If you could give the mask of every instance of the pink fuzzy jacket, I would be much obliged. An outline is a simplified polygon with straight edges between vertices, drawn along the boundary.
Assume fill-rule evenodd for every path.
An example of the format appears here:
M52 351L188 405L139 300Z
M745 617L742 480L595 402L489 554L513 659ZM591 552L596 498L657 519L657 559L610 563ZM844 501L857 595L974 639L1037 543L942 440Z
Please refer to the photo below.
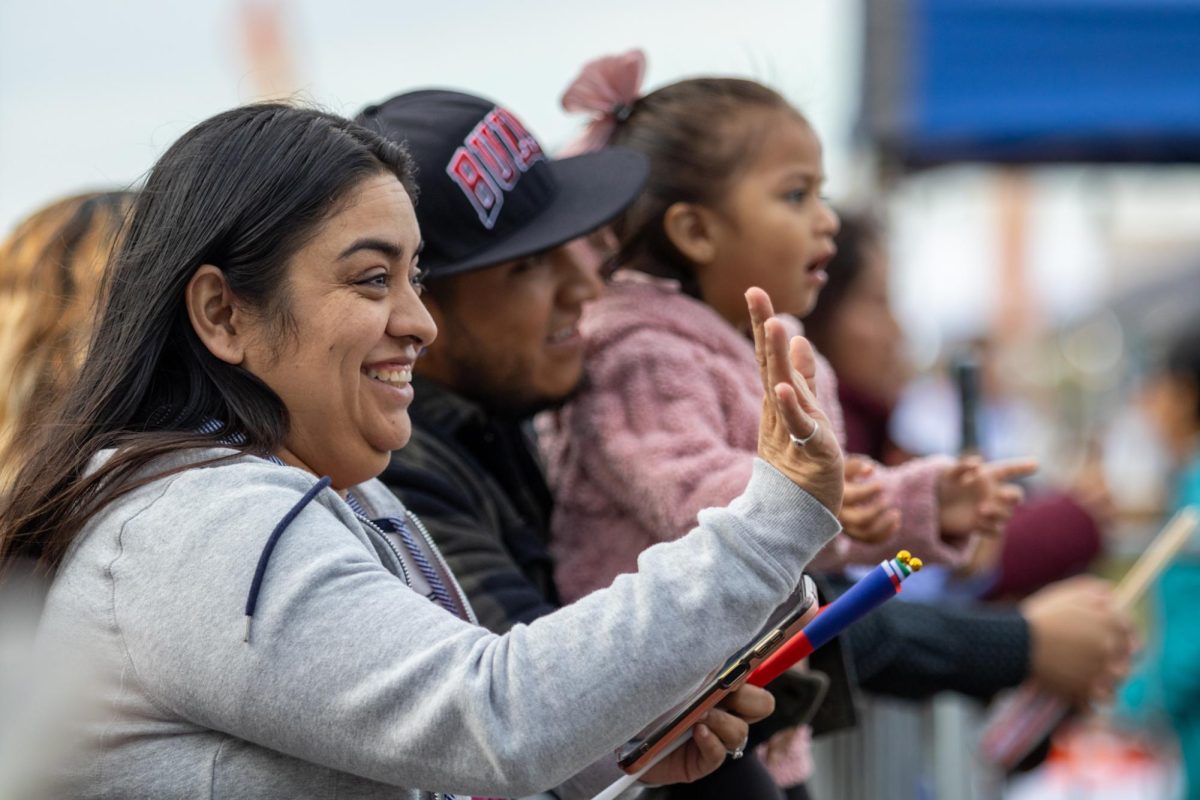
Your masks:
M647 278L638 273L620 272L603 297L586 307L581 327L588 344L584 387L568 406L538 418L538 433L556 503L552 524L552 549L557 561L556 582L565 603L610 584L618 574L635 571L638 554L651 545L680 537L693 527L700 509L728 504L745 489L756 448L763 393L751 342L706 305L681 293L674 282ZM868 563L892 556L899 546L908 547L928 562L961 563L967 540L943 540L937 529L936 481L948 460L924 459L893 469L877 468L887 502L902 512L901 534L885 544L866 546L839 535L816 565L827 569L842 563ZM818 357L818 400L845 441L833 370ZM783 318L799 334L799 321Z

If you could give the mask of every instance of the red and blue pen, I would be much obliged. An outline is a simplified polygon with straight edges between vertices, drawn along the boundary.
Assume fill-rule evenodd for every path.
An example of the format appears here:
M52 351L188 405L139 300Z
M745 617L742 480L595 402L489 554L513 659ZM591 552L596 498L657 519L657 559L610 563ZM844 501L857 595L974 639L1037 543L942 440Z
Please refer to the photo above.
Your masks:
M853 623L901 591L901 583L922 567L922 561L903 549L895 558L880 563L842 595L821 609L816 617L782 647L762 662L751 674L746 682L759 687L765 686L785 671L831 640Z

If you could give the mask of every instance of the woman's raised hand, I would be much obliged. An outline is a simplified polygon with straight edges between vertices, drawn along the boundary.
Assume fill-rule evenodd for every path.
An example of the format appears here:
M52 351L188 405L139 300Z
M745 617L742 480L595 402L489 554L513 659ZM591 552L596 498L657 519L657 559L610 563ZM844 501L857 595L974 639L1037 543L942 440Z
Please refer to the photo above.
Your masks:
M803 337L794 337L789 344L782 322L773 318L773 307L767 294L759 288L751 288L746 295L752 325L756 355L765 392L758 441L758 455L812 495L835 515L841 509L844 481L842 453L828 418L818 406L815 397L815 358L811 346Z

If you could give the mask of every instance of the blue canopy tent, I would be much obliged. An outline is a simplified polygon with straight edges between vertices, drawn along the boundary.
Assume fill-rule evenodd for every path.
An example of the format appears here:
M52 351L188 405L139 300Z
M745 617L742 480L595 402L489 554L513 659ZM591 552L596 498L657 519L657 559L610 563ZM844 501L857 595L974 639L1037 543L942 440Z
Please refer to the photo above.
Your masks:
M868 0L861 128L888 158L910 168L955 161L1032 162L1200 162L1200 0Z

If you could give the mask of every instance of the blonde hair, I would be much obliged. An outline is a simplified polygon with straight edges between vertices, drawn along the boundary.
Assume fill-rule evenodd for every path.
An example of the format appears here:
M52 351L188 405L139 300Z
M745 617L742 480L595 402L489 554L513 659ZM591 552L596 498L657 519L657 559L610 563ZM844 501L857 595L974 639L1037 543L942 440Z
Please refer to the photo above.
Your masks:
M89 339L103 271L134 198L133 192L94 192L59 200L26 218L0 246L0 488L4 487L23 459L22 434L61 396L63 387L79 367Z

